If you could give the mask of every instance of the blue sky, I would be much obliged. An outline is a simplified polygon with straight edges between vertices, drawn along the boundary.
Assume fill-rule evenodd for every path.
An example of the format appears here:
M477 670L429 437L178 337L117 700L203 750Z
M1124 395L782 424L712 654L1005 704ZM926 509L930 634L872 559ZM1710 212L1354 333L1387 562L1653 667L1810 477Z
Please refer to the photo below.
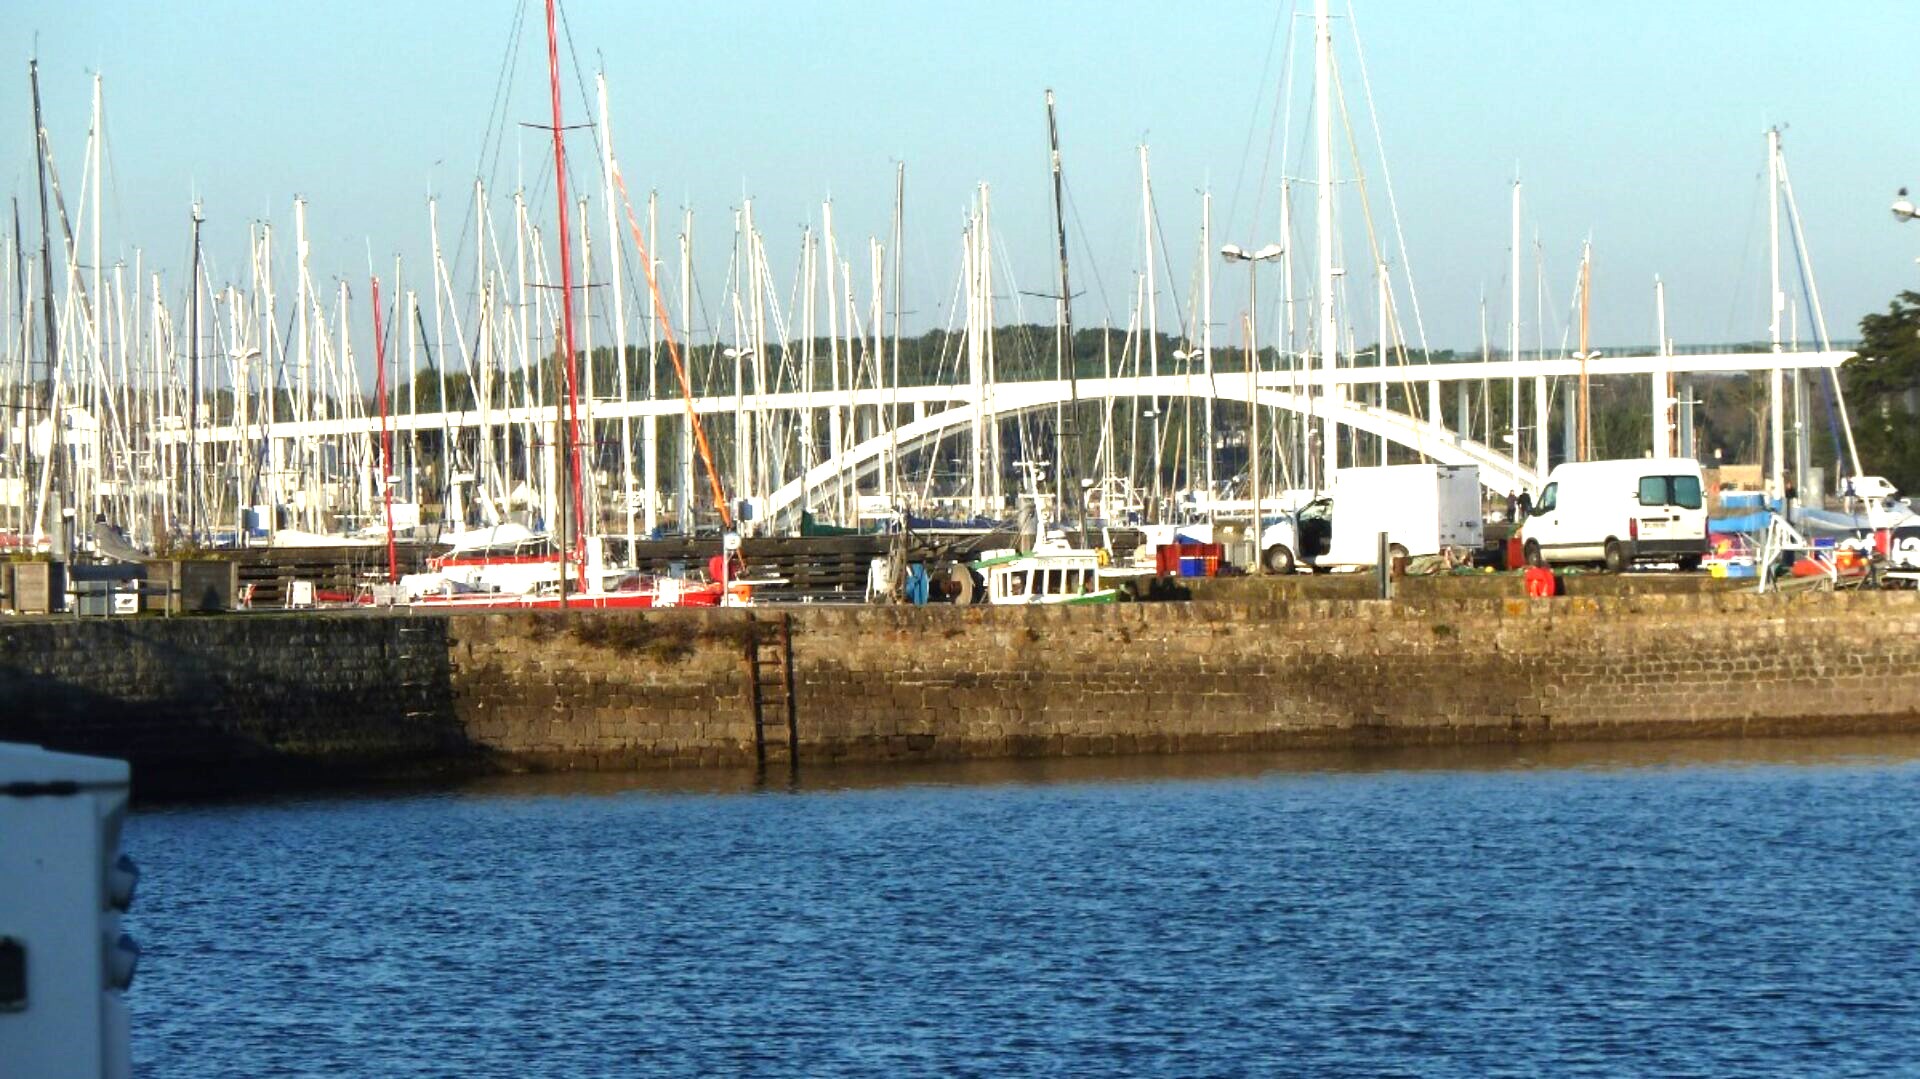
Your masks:
M959 269L959 232L973 185L990 182L1005 265L999 314L1013 318L1017 291L1047 291L1054 271L1042 91L1057 91L1072 201L1078 322L1124 321L1140 250L1138 144L1149 143L1165 253L1159 323L1170 327L1196 261L1200 189L1215 193L1215 242L1273 240L1282 146L1267 133L1282 74L1291 3L584 4L564 6L584 83L603 67L611 85L616 146L632 188L659 190L666 217L695 208L701 284L712 304L722 285L732 208L751 195L783 289L798 263L799 231L831 193L841 240L864 255L866 236L888 233L894 162L907 162L906 293L910 327L942 323ZM1652 340L1652 277L1667 281L1672 336L1686 343L1765 335L1764 129L1780 123L1830 324L1840 338L1902 288L1920 288L1920 226L1898 226L1885 210L1897 186L1919 183L1911 7L1886 1L1820 5L1724 0L1590 4L1356 0L1355 15L1429 338L1436 347L1477 347L1482 292L1497 342L1505 338L1509 182L1517 169L1526 186L1525 340L1536 338L1533 238L1539 237L1551 296L1548 336L1557 345L1582 238L1595 242L1595 339L1615 346ZM34 230L26 61L38 48L48 124L71 199L79 187L92 71L106 75L108 262L139 247L177 283L186 257L190 200L204 200L207 250L217 274L241 277L247 221L269 216L289 241L293 194L309 198L316 277L365 285L368 246L384 273L396 252L425 281L428 192L440 191L449 246L468 199L517 13L515 2L87 4L15 0L0 105L0 177ZM538 2L528 5L505 114L510 125L546 119L544 43ZM514 127L485 174L502 195L523 177L551 214L550 159L543 132ZM1358 205L1342 204L1356 340L1371 341L1373 318ZM1294 18L1293 173L1305 176L1310 20ZM1343 82L1363 150L1374 140L1347 19L1337 21ZM1245 277L1216 263L1216 324L1232 339ZM577 132L571 146L601 225L591 134ZM564 40L569 120L587 119ZM1369 150L1361 160L1380 215L1384 185ZM1297 191L1299 224L1311 222L1311 189ZM1049 320L1051 304L1027 298L1024 315ZM1300 231L1301 272L1311 264L1311 232Z

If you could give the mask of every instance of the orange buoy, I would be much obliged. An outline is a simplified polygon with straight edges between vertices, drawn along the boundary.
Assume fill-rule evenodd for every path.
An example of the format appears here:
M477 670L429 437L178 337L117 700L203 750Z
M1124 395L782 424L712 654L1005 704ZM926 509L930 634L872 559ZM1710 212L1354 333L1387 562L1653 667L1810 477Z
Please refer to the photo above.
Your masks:
M1551 570L1543 566L1529 566L1524 572L1524 582L1527 596L1534 598L1550 598L1556 594L1557 584L1555 576Z

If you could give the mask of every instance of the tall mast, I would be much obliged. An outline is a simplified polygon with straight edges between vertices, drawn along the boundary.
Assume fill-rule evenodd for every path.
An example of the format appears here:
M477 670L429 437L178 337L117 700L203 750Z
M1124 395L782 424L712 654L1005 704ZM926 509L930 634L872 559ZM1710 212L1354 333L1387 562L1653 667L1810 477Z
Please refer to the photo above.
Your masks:
M8 430L17 422L23 431L30 429L26 416L29 407L27 397L31 382L28 361L31 322L27 296L27 273L24 257L17 195L12 200L12 253L13 299L19 313L19 366L12 373L17 375L14 398L9 401ZM15 511L11 521L15 526L24 529L28 512L26 463L23 450L9 455L15 460L8 477L18 482L19 502L8 509Z
M620 386L619 398L623 405L629 400L629 378L621 245L618 231L614 193L614 163L606 82L603 72L596 79L601 126L606 215L617 364L616 368ZM620 421L622 482L622 499L627 547L630 557L635 539L634 504L634 477L631 423L628 410L623 409ZM652 529L651 490L649 486L648 495L647 528Z
M1376 405L1383 411L1387 410L1388 388L1385 371L1390 350L1390 303L1389 268L1385 259L1378 259L1375 266L1377 294L1376 306L1377 328L1375 362L1378 376ZM1384 436L1376 437L1378 462L1382 466L1388 465L1388 441ZM1515 412L1517 425L1517 379L1515 385Z
M1520 337L1520 241L1521 183L1516 177L1512 187L1510 259L1510 285L1509 336L1507 360L1513 373L1510 386L1510 457L1515 477L1519 474L1521 458L1521 398L1519 369L1517 365Z
M872 284L871 319L871 352L876 401L875 412L879 426L875 433L889 435L889 448L893 444L891 429L893 418L886 400L880 392L884 389L885 369L885 272L883 247L876 238L870 237L870 275ZM892 505L892 462L883 457L877 477L878 493L883 500L882 505Z
M658 527L659 448L658 444L660 416L650 412L643 421L642 430L646 499L643 522L646 532L651 536ZM650 306L647 322L647 400L651 402L658 399L658 364L659 335L664 314L664 306L657 303ZM658 247L658 192L649 191L647 203L648 226L646 251L640 255L651 292L657 290L656 276L661 264L656 254Z
M189 370L187 491L188 533L190 541L198 543L200 535L199 520L199 435L198 413L201 390L200 341L199 317L200 311L200 226L203 221L197 201L192 208L192 255L189 288L189 332L186 358Z
M666 312L665 304L654 269L655 263L650 247L642 236L623 184L616 169L614 174L628 218L633 240L641 260L652 300L653 322L663 330L668 354L686 409L687 438L695 442L710 483L716 507L724 526L731 529L734 524L720 483L710 447L699 422L691 384ZM689 304L689 241L692 217L689 209L686 216L686 231L682 236L682 297L683 311ZM691 461L693 452L690 446L686 456ZM689 472L686 488L692 486Z
M389 423L387 363L381 306L380 282L377 276L371 278L372 317L376 365L376 395L379 400L380 437L378 459L380 471L379 478L384 518L389 584L398 580L392 504L392 443Z
M837 462L844 447L844 422L840 405L841 377L839 325L840 321L838 258L834 229L832 200L828 198L822 205L824 246L827 282L825 299L828 325L830 404L828 410L829 459ZM847 525L850 515L844 470L836 468L835 479L837 520L842 525Z
M1340 424L1334 412L1337 389L1333 381L1338 363L1334 297L1333 170L1331 36L1328 0L1315 0L1315 106L1319 171L1317 199L1319 342L1324 378L1322 394L1327 399L1322 438L1323 480L1330 484L1339 463Z
M1589 335L1590 322L1591 262L1589 242L1583 250L1580 280L1580 360L1576 424L1577 453L1575 459L1581 461L1591 460L1590 401L1590 384L1588 366L1592 358Z
M904 208L905 164L904 160L896 165L895 200L891 243L893 307L892 348L889 360L891 389L888 426L890 485L895 503L901 503L898 444L899 409L902 285L902 254L904 243Z
M1045 95L1047 112L1054 208L1059 262L1059 327L1057 341L1057 360L1069 389L1068 403L1056 419L1057 492L1060 501L1072 500L1077 524L1085 537L1085 500L1080 494L1075 471L1079 449L1077 437L1077 374L1074 356L1068 248L1064 216L1063 171L1053 91L1048 89ZM1063 522L1067 520L1067 507L1063 503L1060 515Z
M40 213L43 320L47 374L45 409L49 426L48 459L43 470L42 488L34 529L37 540L42 514L57 532L52 552L58 558L64 558L70 548L71 538L62 526L64 468L60 467L64 456L63 408L60 403L60 369L53 291L46 168L50 147L42 120L36 60L30 60L29 71L32 94Z
M1550 420L1551 404L1547 380L1544 376L1536 375L1533 379L1536 472L1542 484L1550 470ZM1544 260L1537 232L1534 242L1534 262L1536 291L1536 359L1544 359Z
M1780 201L1780 133L1777 126L1767 131L1769 187L1770 289L1769 297L1771 351L1776 354L1782 351L1781 316L1785 305L1781 286L1779 205ZM1771 497L1784 497L1784 381L1782 368L1777 363L1768 375L1768 491Z
M496 323L492 315L493 292L486 270L486 253L488 238L485 186L477 177L474 186L475 238L475 269L474 288L478 305L476 320L473 365L469 372L471 389L475 395L479 412L476 489L490 495L496 492L505 494L510 485L499 481L494 456L492 412L492 377ZM564 183L557 183L558 189L564 193ZM562 227L565 220L563 206Z
M1664 458L1672 456L1671 439L1671 396L1670 377L1664 362L1649 377L1651 401L1651 446L1653 458ZM1656 321L1658 338L1654 354L1664 360L1669 354L1666 324L1666 307L1664 285L1657 274L1655 280Z
M745 250L750 284L749 323L754 399L749 435L749 485L740 494L750 500L771 494L768 478L769 418L765 402L768 392L765 332L764 255L755 223L753 200L747 199L744 208ZM752 502L756 507L764 503Z
M680 427L678 522L683 535L692 536L695 532L696 505L694 467L694 454L697 440L703 441L696 415L690 407ZM681 324L691 335L693 215L691 207L682 207L682 229L679 239L679 304ZM716 511L725 521L730 512L723 497L717 500ZM717 477L712 475L712 465L709 457L707 461L711 482L718 494ZM709 364L712 360L710 347Z
M573 524L582 525L583 504L576 460L580 433L576 392L571 253L568 220L568 204L557 45L555 0L546 0L546 21L554 155L556 172L555 185L558 218L559 258L561 269L565 385L567 414L563 451L563 497L571 499ZM563 528L561 539L562 561L561 606L566 606L566 555L570 539ZM584 554L584 543L576 543L580 550Z
M439 465L439 478L443 502L441 519L443 529L450 511L454 517L454 533L463 532L466 526L466 515L459 496L459 485L453 478L458 460L458 439L450 425L443 423L441 431L441 449ZM441 276L444 271L437 226L437 198L429 198L429 215L433 265L432 270L435 318L433 348L439 348L444 336L444 303ZM444 352L437 362L430 348L427 357L434 368L438 407L444 417L451 409L447 389ZM301 354L304 358L304 309L301 316L302 333ZM416 322L424 318L416 311Z
M587 448L597 445L595 419L596 382L593 359L594 353L593 322L590 314L591 308L593 262L590 229L589 200L583 196L577 201L581 284L581 308L583 316L581 327L579 385L574 396L578 403L578 459L574 482L580 487L582 512L576 519L576 528L599 521L598 491Z
M1292 181L1283 177L1280 187L1280 235L1284 249L1281 258L1281 299L1279 310L1280 329L1276 337L1277 360L1286 364L1291 389L1305 398L1305 416L1290 418L1283 412L1278 419L1283 432L1291 422L1298 439L1298 458L1303 475L1293 477L1287 456L1281 458L1281 483L1289 487L1297 477L1317 493L1326 477L1319 477L1320 468L1311 451L1315 398L1310 370L1302 370L1310 362L1307 353L1295 346L1298 323L1294 309L1295 286L1292 211ZM1258 363L1258 351L1253 350L1249 366ZM1257 387L1250 386L1250 393L1257 393ZM1249 398L1250 409L1255 398Z
M1206 485L1209 523L1215 520L1214 415L1215 411L1214 388L1211 281L1211 190L1202 194L1201 278L1201 294L1202 311L1201 340L1203 375L1206 385L1206 411L1203 425L1205 444L1204 476Z
M103 338L101 322L104 304L101 288L101 203L103 183L101 164L103 138L101 76L96 73L93 80L92 131L89 142L92 156L91 170L92 219L91 242L91 290L93 319L93 339L97 351Z
M277 338L275 293L272 274L272 225L264 221L261 226L258 261L263 301L258 312L262 370L262 395L263 431L267 433L264 468L267 480L258 486L264 494L268 509L265 520L261 523L270 539L277 529L280 475L283 469L281 440L270 435L279 421L277 406L278 377L276 373Z
M1145 358L1150 376L1158 377L1157 291L1154 261L1154 219L1148 145L1142 144L1139 148L1141 182L1145 268L1144 285L1144 313L1143 326L1146 336ZM1153 441L1152 458L1154 474L1151 486L1154 502L1152 520L1159 523L1162 494L1162 450L1160 434L1160 402L1157 394L1150 398L1154 421L1152 428ZM1137 459L1137 443L1133 448Z
M293 403L294 418L303 424L312 419L309 308L310 303L308 262L310 247L306 232L305 200L297 197L294 204L295 218L296 276L296 392ZM299 439L295 460L295 469L299 480L302 506L302 526L308 530L315 530L315 500L313 496L310 454L313 436L303 432ZM446 408L444 381L441 386L442 408ZM436 232L436 259L438 249Z
M802 232L801 273L801 344L800 375L802 402L800 410L800 428L798 472L802 479L799 504L803 534L807 515L811 513L806 479L811 469L817 446L813 403L814 398L815 330L817 319L817 252L813 228L809 224Z

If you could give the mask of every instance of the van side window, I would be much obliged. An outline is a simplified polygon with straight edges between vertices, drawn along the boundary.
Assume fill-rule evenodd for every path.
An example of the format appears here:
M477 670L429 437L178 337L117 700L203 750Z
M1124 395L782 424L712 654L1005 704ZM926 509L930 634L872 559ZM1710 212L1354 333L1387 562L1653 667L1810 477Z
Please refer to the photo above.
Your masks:
M1701 484L1697 477L1686 475L1670 475L1666 476L1645 476L1640 479L1638 489L1638 502L1644 506L1673 506L1686 509L1699 509L1703 505Z
M1684 509L1700 509L1703 505L1703 496L1701 483L1698 477L1686 475L1672 477L1673 498L1672 503Z
M1553 512L1556 508L1557 482L1547 485L1542 491L1532 510L1534 516Z

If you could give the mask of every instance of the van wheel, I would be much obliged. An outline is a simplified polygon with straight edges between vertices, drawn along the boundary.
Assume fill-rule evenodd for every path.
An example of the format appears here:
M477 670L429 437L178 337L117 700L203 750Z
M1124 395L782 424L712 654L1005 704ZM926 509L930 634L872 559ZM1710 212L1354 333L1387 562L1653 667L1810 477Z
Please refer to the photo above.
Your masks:
M1604 552L1604 561L1606 569L1610 572L1618 574L1626 572L1630 566L1625 547L1616 539L1610 539L1606 541Z
M1691 573L1699 570L1702 562L1702 556L1695 555L1681 556L1677 561L1678 571Z
M1278 544L1267 549L1263 557L1265 568L1270 572L1276 574L1291 574L1295 568L1295 557L1292 551L1284 545Z
M1524 560L1526 565L1536 567L1546 567L1546 562L1540 546L1537 540L1526 540L1524 546Z

